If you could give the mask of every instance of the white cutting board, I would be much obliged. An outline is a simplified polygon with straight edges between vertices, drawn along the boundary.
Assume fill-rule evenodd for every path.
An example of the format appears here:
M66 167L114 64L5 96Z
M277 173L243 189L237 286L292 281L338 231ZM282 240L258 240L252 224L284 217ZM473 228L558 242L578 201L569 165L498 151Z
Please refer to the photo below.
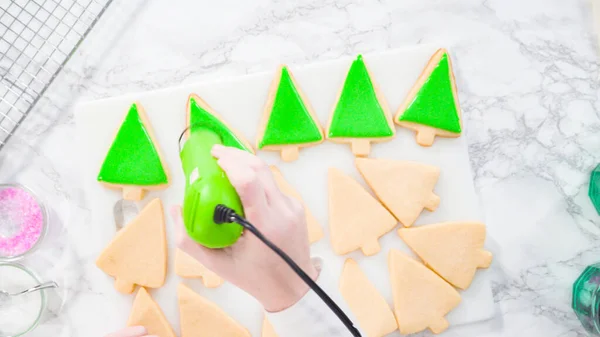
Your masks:
M192 84L156 91L133 94L80 104L76 109L76 121L82 158L85 189L92 209L93 232L90 236L90 249L98 254L114 235L113 207L121 193L103 188L96 181L96 176L117 129L132 102L139 101L146 110L171 173L171 186L165 191L153 193L146 197L141 206L154 197L161 197L166 209L183 201L184 183L178 155L178 138L184 127L185 110L188 96L192 92L199 95L253 144L271 81L274 71L213 82ZM398 127L396 136L391 142L374 145L370 157L410 160L441 166L441 175L435 191L442 199L439 208L433 213L425 211L417 221L417 225L454 220L483 220L474 189L465 137L454 139L437 138L432 148L419 147L414 141L414 132ZM335 275L339 275L344 258L336 256L330 250L327 221L327 167L338 167L366 186L353 164L353 157L348 145L326 142L318 146L302 150L298 161L283 164L276 153L260 152L259 156L280 168L284 175L298 190L323 226L327 237L312 246L312 254L322 257ZM430 57L436 51L437 46L420 46L416 48L365 55L366 62L394 112L412 86ZM291 70L313 106L321 122L324 126L353 57L301 67L292 66ZM259 336L263 315L259 305L248 295L228 284L216 289L205 289L198 280L185 281L204 296L215 302L252 332L252 336ZM112 287L113 280L89 265L95 278L90 286L92 291L102 294L104 301L92 311L97 320L101 320L104 331L95 331L99 334L111 331L124 325L129 313L132 297L118 294ZM462 293L462 303L447 316L453 326L487 319L493 316L493 301L490 284L485 271L479 271L471 287ZM357 252L349 255L357 260L372 281L392 305L386 254L392 247L413 255L393 230L381 239L382 251L378 254L368 258ZM179 331L176 287L180 280L173 272L174 240L173 223L167 215L170 253L169 277L165 286L152 292L174 327Z

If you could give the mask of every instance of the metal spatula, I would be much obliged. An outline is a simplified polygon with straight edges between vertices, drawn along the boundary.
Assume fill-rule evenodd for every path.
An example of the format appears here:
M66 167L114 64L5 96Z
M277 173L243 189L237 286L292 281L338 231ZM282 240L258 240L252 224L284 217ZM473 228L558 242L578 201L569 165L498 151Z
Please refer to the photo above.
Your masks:
M135 202L122 199L115 203L113 210L113 214L117 231L121 230L124 226L136 217L139 212Z

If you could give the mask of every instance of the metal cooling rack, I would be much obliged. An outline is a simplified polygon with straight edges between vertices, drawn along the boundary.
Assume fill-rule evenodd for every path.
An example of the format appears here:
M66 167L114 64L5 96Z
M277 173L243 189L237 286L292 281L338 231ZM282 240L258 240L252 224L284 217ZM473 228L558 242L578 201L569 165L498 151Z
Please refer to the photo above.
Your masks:
M100 18L113 0L0 0L0 151L35 105Z

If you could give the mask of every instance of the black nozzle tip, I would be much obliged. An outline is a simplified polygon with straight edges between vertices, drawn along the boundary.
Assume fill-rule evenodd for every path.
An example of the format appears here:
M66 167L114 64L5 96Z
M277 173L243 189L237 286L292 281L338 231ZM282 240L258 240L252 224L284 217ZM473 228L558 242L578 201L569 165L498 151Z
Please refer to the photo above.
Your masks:
M214 222L217 224L229 223L233 222L233 218L235 214L236 214L234 210L224 205L220 204L215 207L214 216Z

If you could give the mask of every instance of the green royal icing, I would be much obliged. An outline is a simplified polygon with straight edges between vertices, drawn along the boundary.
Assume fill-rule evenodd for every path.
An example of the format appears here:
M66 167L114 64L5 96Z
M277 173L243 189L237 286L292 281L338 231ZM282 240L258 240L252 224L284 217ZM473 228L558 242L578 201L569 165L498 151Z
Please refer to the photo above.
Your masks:
M322 137L320 130L303 101L292 80L287 67L283 67L278 88L276 93L267 125L262 139L259 145L259 149L269 145L281 145L300 144L321 141Z
M97 179L98 181L107 183L128 185L149 186L164 184L168 183L168 179L157 150L139 114L137 105L133 104L130 108L106 156Z
M193 97L190 98L189 111L190 126L192 131L198 128L206 128L218 134L221 138L225 146L233 147L250 152L252 152L237 136L233 131L229 129L226 125L213 115L201 107Z
M461 127L452 86L448 55L444 53L438 64L432 70L428 78L423 84L414 98L403 114L397 119L400 121L412 122L429 126L455 133L461 133Z
M352 64L345 80L341 94L334 111L328 134L329 137L334 138L338 137L361 138L388 137L393 136L393 131L389 124L384 111L378 99L372 82L361 54Z

